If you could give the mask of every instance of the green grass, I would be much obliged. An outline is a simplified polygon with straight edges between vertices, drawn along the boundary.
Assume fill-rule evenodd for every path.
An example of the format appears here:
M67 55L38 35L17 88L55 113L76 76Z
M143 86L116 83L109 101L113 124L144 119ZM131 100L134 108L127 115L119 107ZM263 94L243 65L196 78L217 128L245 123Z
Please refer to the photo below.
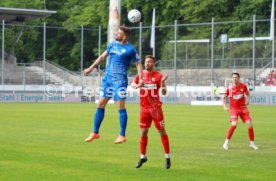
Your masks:
M147 154L149 160L139 169L134 168L139 158L139 139L140 135L139 124L139 105L127 105L129 119L127 133L128 141L120 146L113 143L119 132L118 113L115 105L108 105L106 109L106 116L101 128L101 139L85 144L84 139L88 136L92 128L92 120L96 106L92 104L18 104L0 104L0 180L41 181L45 180L54 181L83 181L87 180L108 181L124 180L128 181L137 180L149 180L153 181L168 180L179 181L190 180L210 181L235 180L255 180L275 180L276 176L275 166L276 152L276 119L274 106L250 106L255 132L256 142L259 147L257 151L249 149L249 145L246 126L240 121L231 141L229 151L223 151L222 146L229 126L228 114L224 112L222 107L216 107L180 105L164 105L165 121L171 147L172 167L169 171L164 168L164 157L162 145L154 124L150 130Z

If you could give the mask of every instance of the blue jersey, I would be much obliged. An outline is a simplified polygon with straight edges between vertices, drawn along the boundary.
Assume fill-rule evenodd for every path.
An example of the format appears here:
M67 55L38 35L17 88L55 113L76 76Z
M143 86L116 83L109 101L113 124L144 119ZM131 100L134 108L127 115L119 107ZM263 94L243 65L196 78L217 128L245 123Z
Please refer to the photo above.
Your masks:
M139 61L140 58L136 50L133 45L126 43L128 44L121 44L121 43L117 41L114 41L108 45L106 52L107 51L109 55L109 60L108 64L106 68L106 75L113 76L111 77L117 76L122 77L127 77L128 73L128 69L131 63L131 61L135 62Z
M132 61L135 62L139 61L140 58L135 48L130 44L122 44L117 41L113 41L115 42L110 43L106 50L109 55L109 60L108 64L106 68L105 75L102 82L102 90L101 97L113 97L114 95L114 101L122 100L126 99L126 91L128 83L128 78L127 80L128 73L128 69Z

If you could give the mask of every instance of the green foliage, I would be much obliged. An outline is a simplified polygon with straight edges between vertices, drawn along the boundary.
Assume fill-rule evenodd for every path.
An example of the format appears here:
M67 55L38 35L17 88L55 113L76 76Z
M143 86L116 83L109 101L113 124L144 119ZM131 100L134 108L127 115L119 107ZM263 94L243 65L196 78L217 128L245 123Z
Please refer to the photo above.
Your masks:
M68 0L64 5L61 10L61 12L65 14L68 18L61 24L63 25L69 29L82 26L97 26L101 25L104 29L107 27L108 17L108 13L109 11L107 7L109 6L109 1L95 0L88 0L84 1L74 0Z
M233 14L233 18L241 20L248 19L252 19L252 17L254 14L258 16L259 18L264 19L262 18L267 18L270 16L271 4L271 0L253 0L249 1L245 0L241 0L239 4L235 10Z
M1 0L0 3L0 7L5 7L20 8L37 9L43 9L44 7L44 0L11 0L13 1L9 0Z
M44 21L49 26L63 26L62 30L55 30L52 28L47 28L47 59L55 62L71 70L80 70L80 26L89 27L90 29L85 30L84 62L84 66L88 66L98 55L98 39L97 30L100 25L102 29L101 35L102 41L102 52L106 47L109 0L60 0L58 1L46 1L46 8L50 10L56 10L58 13L44 19L35 20L27 23L29 25L42 27ZM210 23L213 17L215 22L228 21L251 20L254 14L260 19L270 19L271 0L191 0L172 0L174 1L164 0L155 1L149 0L121 0L121 23L130 26L139 26L130 23L127 19L127 12L131 9L139 9L142 13L142 21L144 26L150 26L152 19L152 9L156 7L156 25L160 26L167 25L173 25L176 19L178 24L201 23ZM36 59L42 57L42 42L43 33L41 28L34 28L24 32L24 37L20 38L17 44L13 47L18 31L19 30L9 30L6 34L7 51L11 53L14 47L18 60L25 62L31 62ZM252 23L238 23L233 26L232 24L224 24L221 26L216 26L215 35L215 39L219 39L221 34L226 33L231 37L244 37L252 34ZM211 28L210 24L198 26L180 26L178 32L178 39L188 39L211 38ZM156 57L159 59L166 59L165 47L163 45L174 36L173 28L159 27L155 32L160 38L156 40ZM21 1L17 0L12 1L8 0L1 0L0 5L6 7L33 8L43 9L44 5L44 0L25 0ZM143 54L152 53L149 45L150 33L150 29L146 29L143 33ZM267 24L263 24L258 27L258 34L262 35L268 32ZM139 34L134 33L131 43L138 47L137 41ZM190 52L191 56L196 57L198 52L200 54L206 49L201 49L198 51ZM241 46L234 54L249 48L245 46ZM179 53L183 55L184 50L180 48Z
M14 26L10 25L12 26L6 26L5 29L5 51L10 54L16 55L18 64L19 63L29 63L33 61L37 58L42 57L42 46L40 36L40 32L38 28L32 28L28 26ZM39 48L41 48L41 51L39 51Z

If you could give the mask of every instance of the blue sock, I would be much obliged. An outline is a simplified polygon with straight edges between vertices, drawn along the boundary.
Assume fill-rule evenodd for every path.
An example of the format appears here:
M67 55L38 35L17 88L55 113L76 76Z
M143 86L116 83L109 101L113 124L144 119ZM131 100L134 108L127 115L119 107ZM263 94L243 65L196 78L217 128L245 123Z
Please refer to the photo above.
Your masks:
M104 117L105 111L105 109L103 108L97 108L96 111L94 118L94 133L99 133L99 129Z
M121 136L125 136L126 129L127 125L127 120L128 118L126 109L122 109L120 110L119 111L120 126L120 134Z

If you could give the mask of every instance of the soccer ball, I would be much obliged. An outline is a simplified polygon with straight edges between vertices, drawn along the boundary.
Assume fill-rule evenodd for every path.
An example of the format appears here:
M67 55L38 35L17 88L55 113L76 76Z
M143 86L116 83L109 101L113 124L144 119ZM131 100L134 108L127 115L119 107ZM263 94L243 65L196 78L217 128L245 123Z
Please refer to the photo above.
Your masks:
M129 11L128 14L128 20L132 23L138 23L141 19L141 15L140 11L136 9L133 9Z

